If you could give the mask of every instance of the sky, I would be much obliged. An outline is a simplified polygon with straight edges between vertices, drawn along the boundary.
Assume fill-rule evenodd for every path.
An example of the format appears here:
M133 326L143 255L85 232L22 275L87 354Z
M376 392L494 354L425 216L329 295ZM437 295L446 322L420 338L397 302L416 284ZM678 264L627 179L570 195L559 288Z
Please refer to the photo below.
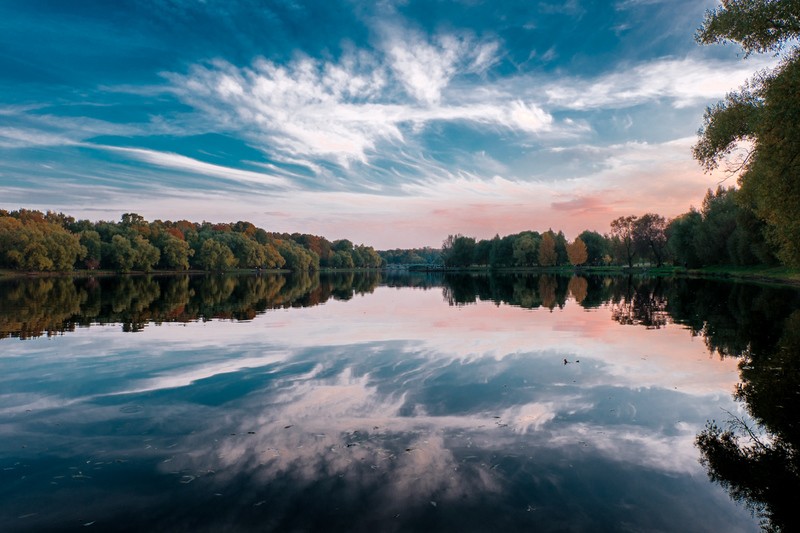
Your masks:
M119 220L121 213L136 212L149 220L250 221L270 231L310 233L383 248L437 246L451 233L486 238L529 230L563 230L570 240L586 229L607 232L614 217L652 212L671 218L701 203L706 190L717 186L727 174L705 174L690 154L706 109L757 72L778 62L774 56L744 56L736 46L698 46L693 35L715 0L517 0L491 1L469 0L99 0L0 0L0 208L53 210L92 220Z

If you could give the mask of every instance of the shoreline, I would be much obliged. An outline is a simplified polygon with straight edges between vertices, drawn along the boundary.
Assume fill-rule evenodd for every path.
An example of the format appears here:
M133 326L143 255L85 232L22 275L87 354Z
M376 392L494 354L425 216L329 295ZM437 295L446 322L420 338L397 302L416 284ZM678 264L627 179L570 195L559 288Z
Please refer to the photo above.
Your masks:
M625 266L598 266L570 267L514 267L494 268L484 267L411 269L403 268L359 269L321 269L316 272L326 274L360 272L412 272L454 274L549 274L574 275L578 274L597 275L644 275L667 276L673 275L697 278L786 285L800 287L800 270L779 266L764 266L746 267L720 266L696 268L690 268L671 266L656 267L636 266L632 268ZM104 270L49 271L45 272L0 269L0 280L19 278L39 278L62 277L82 278L88 277L141 276L147 275L158 276L187 275L200 276L216 273L212 271L195 270L175 271L164 270L120 272ZM226 274L290 274L294 271L283 269L236 269L219 273Z

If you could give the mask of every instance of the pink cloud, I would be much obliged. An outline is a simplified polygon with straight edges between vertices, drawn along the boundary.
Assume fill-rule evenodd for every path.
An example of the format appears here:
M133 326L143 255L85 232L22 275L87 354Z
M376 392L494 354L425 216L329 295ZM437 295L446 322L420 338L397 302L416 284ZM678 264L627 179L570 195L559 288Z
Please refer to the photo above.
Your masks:
M549 207L556 211L562 211L576 213L600 212L605 213L611 212L612 208L604 202L601 198L596 196L592 197L585 197L577 197L570 200L552 202Z

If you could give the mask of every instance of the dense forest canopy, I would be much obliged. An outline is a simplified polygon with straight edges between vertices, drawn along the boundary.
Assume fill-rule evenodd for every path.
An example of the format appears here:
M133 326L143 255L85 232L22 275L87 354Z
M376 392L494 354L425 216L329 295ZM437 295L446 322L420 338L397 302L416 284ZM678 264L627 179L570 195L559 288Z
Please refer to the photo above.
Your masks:
M0 210L0 268L30 271L70 271L76 268L114 270L119 272L160 270L181 271L191 269L222 271L234 269L284 269L296 271L307 271L322 268L376 268L382 266L382 259L372 247L354 244L346 239L331 242L323 237L297 233L291 234L271 233L248 222L222 223L158 220L151 222L134 213L123 214L119 222L79 220L65 214L21 209L16 211Z

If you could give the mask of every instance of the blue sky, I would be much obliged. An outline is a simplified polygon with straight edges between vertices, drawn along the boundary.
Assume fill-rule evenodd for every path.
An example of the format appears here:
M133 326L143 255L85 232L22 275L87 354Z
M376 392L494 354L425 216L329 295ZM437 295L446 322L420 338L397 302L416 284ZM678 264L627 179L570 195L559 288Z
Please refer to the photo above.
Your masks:
M736 46L699 47L692 38L712 0L506 1L333 1L185 0L87 1L0 0L0 207L60 210L83 218L117 220L123 212L136 212L150 219L249 220L271 231L308 232L382 247L438 246L450 232L485 238L526 230L563 229L570 239L585 228L606 232L613 217L654 211L670 217L685 211L726 175L705 175L689 153L705 108L777 59L769 56L742 57Z

